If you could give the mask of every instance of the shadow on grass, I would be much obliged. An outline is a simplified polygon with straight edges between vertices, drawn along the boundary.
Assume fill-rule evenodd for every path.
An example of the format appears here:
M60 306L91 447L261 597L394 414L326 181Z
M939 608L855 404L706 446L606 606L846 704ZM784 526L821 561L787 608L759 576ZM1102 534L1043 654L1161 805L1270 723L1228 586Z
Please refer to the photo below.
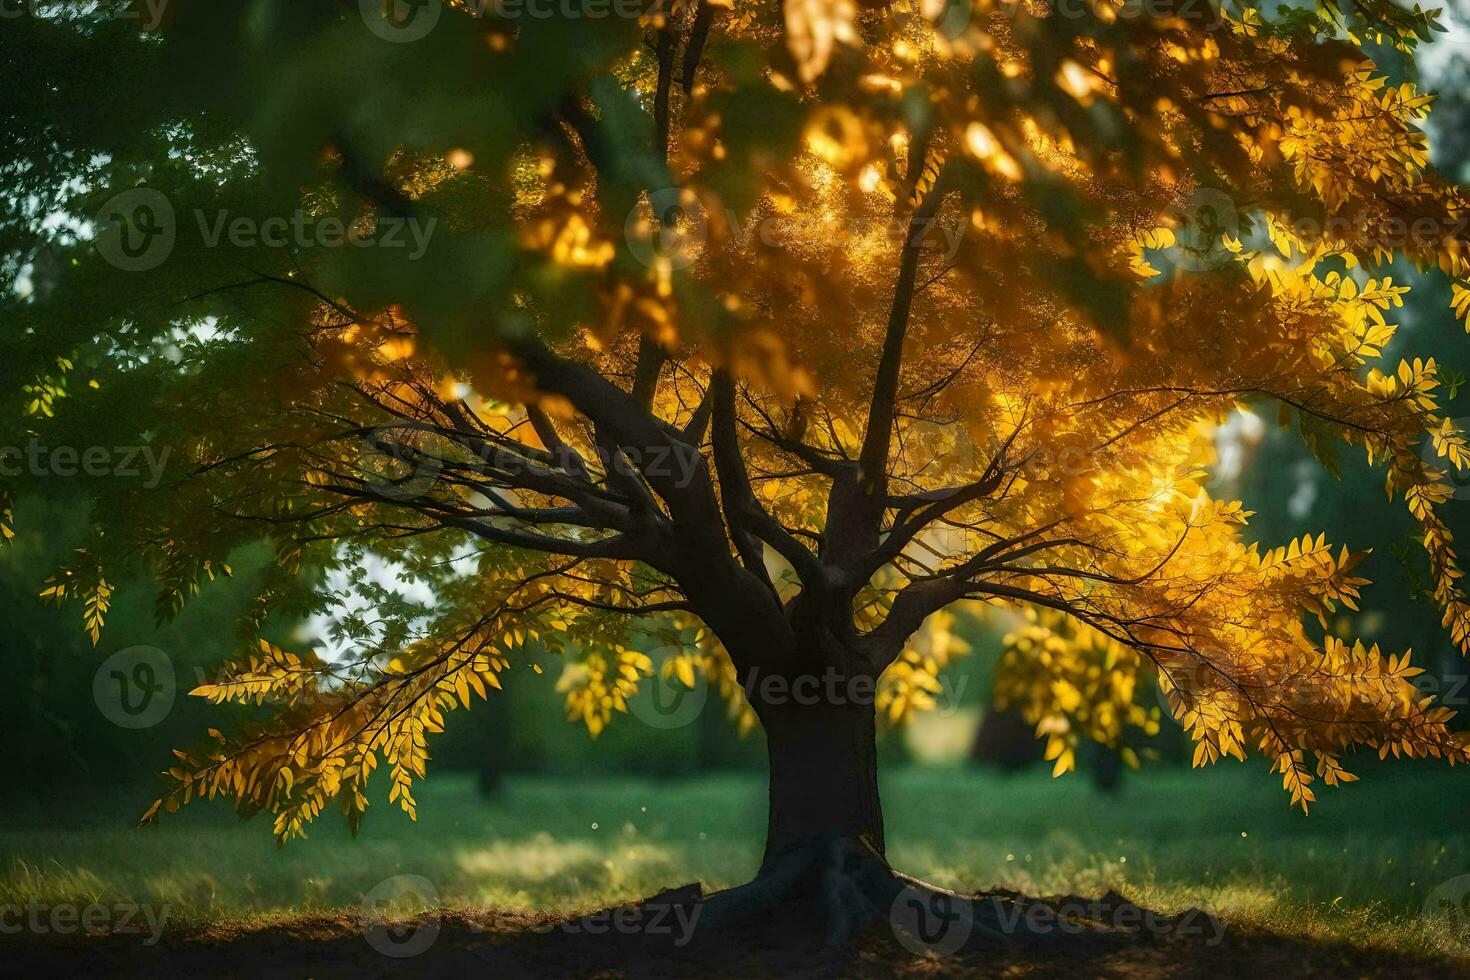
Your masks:
M310 977L316 980L380 977L714 977L1239 978L1426 978L1470 978L1468 963L1270 934L1223 924L1197 909L1172 917L1137 908L1114 892L1092 900L1073 895L1039 900L1000 890L975 897L1003 921L1030 923L1013 940L977 925L960 948L940 956L934 951L946 944L934 931L895 920L866 929L844 953L824 948L808 922L771 920L744 931L698 929L701 889L695 884L642 901L567 920L549 914L441 911L384 920L347 914L308 914L267 925L214 925L168 929L154 946L135 936L0 935L0 976L199 977Z

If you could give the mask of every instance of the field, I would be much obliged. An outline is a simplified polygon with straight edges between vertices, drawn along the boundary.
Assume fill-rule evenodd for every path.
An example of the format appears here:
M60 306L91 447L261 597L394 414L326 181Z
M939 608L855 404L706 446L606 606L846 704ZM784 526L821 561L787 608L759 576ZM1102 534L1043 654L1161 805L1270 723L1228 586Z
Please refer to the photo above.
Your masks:
M195 807L145 831L130 826L143 800L75 800L13 807L0 834L0 902L15 923L24 908L145 905L171 940L219 940L307 922L353 922L365 894L394 876L420 876L419 889L395 908L408 915L425 905L483 915L585 912L697 880L715 889L745 881L758 866L764 819L763 784L755 775L725 774L692 780L513 778L498 797L486 799L458 774L440 774L421 787L418 825L385 806L371 812L360 839L351 842L339 818L325 814L309 838L276 850L265 820L242 822L226 806ZM930 881L972 891L1000 886L1035 895L1099 895L1113 888L1138 905L1171 913L1194 905L1216 914L1229 931L1270 934L1339 948L1470 962L1470 784L1457 772L1423 769L1376 772L1339 792L1328 792L1308 817L1290 810L1274 779L1257 767L1232 765L1201 772L1164 768L1128 776L1117 793L1101 796L1082 777L1053 780L1038 773L1010 777L958 768L913 768L893 772L884 785L892 863ZM63 936L0 935L0 950L36 945L65 949Z

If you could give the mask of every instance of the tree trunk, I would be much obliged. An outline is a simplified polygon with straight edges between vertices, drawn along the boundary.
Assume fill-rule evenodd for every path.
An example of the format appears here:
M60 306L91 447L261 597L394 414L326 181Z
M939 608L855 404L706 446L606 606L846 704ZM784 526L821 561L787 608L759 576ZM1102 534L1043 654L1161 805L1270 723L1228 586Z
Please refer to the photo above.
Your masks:
M483 795L492 796L498 793L502 788L508 760L513 758L511 744L514 732L508 691L504 691L489 699L482 705L478 705L475 714L479 716L480 751L479 790Z
M769 808L766 861L795 846L818 845L841 839L859 840L880 856L885 846L882 812L878 792L874 710L870 699L860 704L831 704L826 700L819 704L797 703L761 706L759 714L767 736L770 769Z
M801 686L817 677L793 678L786 697L751 697L766 733L770 770L767 844L760 872L751 883L707 899L700 929L758 928L763 942L779 944L822 937L829 948L844 948L855 931L882 920L902 885L883 859L884 833L877 783L877 759L873 699L847 697L828 688Z
M767 847L760 872L753 881L700 899L699 934L721 936L733 931L758 939L765 949L806 946L818 942L833 950L849 950L857 933L876 928L916 953L947 955L963 948L989 947L1041 937L1022 917L1024 898L1008 893L975 899L932 886L894 871L886 861L883 817L878 793L875 718L872 683L810 685L818 677L791 678L783 696L746 690L767 734L770 771Z
M970 754L971 761L981 764L989 764L1008 772L1020 770L1041 760L1043 756L1042 745L1036 738L1034 727L1024 721L1019 712L1011 708L1001 709L991 707L984 710Z

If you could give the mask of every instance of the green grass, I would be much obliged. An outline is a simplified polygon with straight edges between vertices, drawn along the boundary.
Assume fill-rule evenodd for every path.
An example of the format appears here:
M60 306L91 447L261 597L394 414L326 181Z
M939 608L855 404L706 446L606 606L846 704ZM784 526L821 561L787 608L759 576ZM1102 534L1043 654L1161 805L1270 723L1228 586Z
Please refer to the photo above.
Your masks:
M1141 905L1172 912L1194 904L1216 912L1230 925L1418 953L1470 956L1468 914L1422 914L1436 888L1470 873L1470 783L1454 771L1421 769L1378 772L1323 799L1308 817L1290 810L1275 781L1257 767L1227 766L1200 772L1163 768L1130 775L1117 795L1098 796L1084 778L1008 777L962 769L916 768L890 773L883 786L893 865L940 884L975 890L1000 885L1038 894L1099 894L1113 886ZM133 830L134 801L72 801L12 810L0 835L0 904L168 903L173 925L279 921L304 911L356 907L364 892L393 875L422 875L432 882L443 905L584 910L699 879L714 888L746 880L759 864L765 790L758 775L732 774L675 780L513 778L500 798L485 800L458 774L439 774L421 786L418 825L384 806L371 811L360 839L352 842L336 815L323 816L309 838L276 850L265 819L242 822L225 806L196 806L147 830Z

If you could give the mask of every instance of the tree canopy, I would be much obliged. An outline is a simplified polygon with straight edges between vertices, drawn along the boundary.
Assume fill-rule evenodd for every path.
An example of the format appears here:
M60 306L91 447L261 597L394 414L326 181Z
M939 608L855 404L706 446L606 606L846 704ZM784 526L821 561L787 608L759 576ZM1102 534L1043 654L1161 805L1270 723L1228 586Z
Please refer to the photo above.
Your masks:
M956 609L999 605L1025 614L1002 660L1002 694L1025 709L1061 773L1083 737L1119 745L1125 728L1155 725L1143 688L1154 674L1205 763L1254 751L1271 761L1296 804L1345 779L1348 751L1466 759L1449 711L1416 691L1410 658L1325 632L1327 614L1357 605L1362 554L1313 534L1266 549L1250 541L1247 510L1205 490L1214 427L1243 405L1270 411L1334 471L1339 451L1364 451L1421 526L1445 629L1470 650L1470 618L1453 539L1439 512L1470 447L1438 407L1435 361L1382 359L1407 288L1389 266L1402 259L1453 278L1456 313L1470 316L1465 194L1429 167L1424 122L1432 100L1412 82L1413 49L1434 30L1434 15L1381 0L1255 10L1181 0L1070 3L694 0L620 16L618 5L579 0L544 18L519 5L433 4L391 17L375 3L174 0L155 24L150 6L92 4L11 24L1 125L5 412L34 452L0 481L0 514L61 466L56 448L146 446L169 453L161 476L84 471L95 531L44 587L100 638L114 582L142 570L157 582L159 617L172 616L245 545L267 541L276 555L232 659L197 695L272 706L268 716L179 753L161 807L219 794L276 814L276 835L291 837L335 800L356 827L379 760L391 770L390 800L408 810L446 713L492 695L512 661L564 656L568 711L595 735L625 709L660 646L680 683L717 685L748 727L760 679L829 675L870 685L877 708L895 722L933 703ZM342 619L343 658L262 640L266 619L331 608L324 570L349 569L373 612ZM429 602L365 574L370 555L433 591ZM1393 78L1369 53L1394 54Z

